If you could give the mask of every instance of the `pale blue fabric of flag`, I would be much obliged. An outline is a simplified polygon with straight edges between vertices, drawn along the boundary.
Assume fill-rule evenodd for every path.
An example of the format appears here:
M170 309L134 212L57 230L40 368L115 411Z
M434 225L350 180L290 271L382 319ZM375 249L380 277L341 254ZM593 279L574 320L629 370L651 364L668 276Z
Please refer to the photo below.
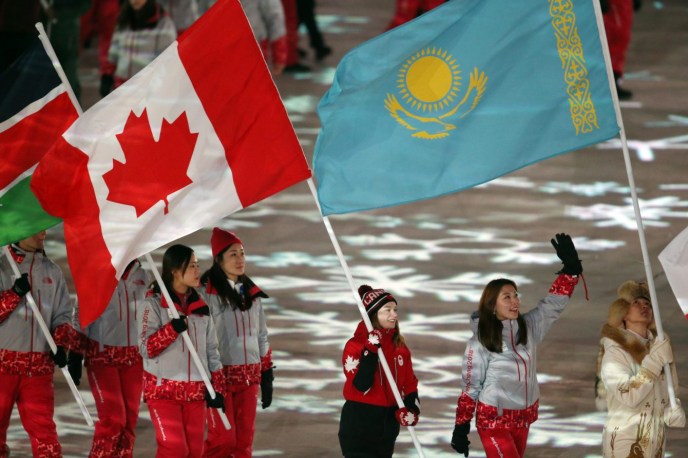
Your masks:
M541 160L607 140L619 132L593 7L593 0L452 0L415 20L379 36L350 51L338 65L332 86L317 106L322 128L317 140L313 161L320 204L324 215L386 207L439 196L472 187ZM572 105L572 97L584 102ZM475 74L475 84L471 85L471 74Z

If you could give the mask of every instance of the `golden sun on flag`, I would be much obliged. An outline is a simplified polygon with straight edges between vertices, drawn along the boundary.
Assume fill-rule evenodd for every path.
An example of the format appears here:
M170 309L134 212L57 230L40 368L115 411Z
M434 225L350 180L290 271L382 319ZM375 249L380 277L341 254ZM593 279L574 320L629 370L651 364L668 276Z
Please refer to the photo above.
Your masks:
M430 112L442 110L452 104L459 92L461 81L459 66L453 56L440 48L425 48L409 58L400 68L397 82L401 98L414 109L423 112Z

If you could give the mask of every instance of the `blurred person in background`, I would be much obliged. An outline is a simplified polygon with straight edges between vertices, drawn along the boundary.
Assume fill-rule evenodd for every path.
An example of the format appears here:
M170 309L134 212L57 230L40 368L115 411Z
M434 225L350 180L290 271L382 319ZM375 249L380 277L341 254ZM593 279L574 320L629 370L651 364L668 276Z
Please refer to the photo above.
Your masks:
M396 0L395 14L388 26L387 30L391 29L410 21L447 1L448 0Z
M108 59L115 67L113 87L105 88L107 93L125 82L151 62L176 40L177 35L174 23L170 17L156 0L126 0L121 10L108 55Z
M604 24L614 75L617 93L619 100L628 100L632 98L632 92L622 87L621 84L623 78L627 52L631 39L631 31L633 23L634 13L640 10L642 6L642 0L600 0L600 4L603 15Z

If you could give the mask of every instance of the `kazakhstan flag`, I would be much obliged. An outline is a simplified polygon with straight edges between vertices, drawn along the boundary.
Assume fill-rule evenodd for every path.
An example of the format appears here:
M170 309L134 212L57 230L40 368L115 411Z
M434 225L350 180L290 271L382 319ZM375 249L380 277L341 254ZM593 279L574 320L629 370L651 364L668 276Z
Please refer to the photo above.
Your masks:
M594 9L593 0L452 0L411 22L390 31L352 50L340 61L332 86L317 106L322 128L315 148L314 167L323 215L386 207L431 198L469 188L541 160L610 139L619 132Z

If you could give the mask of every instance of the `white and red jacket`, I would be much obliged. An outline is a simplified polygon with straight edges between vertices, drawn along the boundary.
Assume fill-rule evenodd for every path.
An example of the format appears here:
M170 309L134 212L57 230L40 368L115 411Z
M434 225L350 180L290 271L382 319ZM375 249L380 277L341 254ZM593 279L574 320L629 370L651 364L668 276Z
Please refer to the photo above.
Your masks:
M224 302L210 282L201 288L201 294L210 308L211 315L216 329L221 360L224 374L230 391L243 389L250 385L260 383L262 372L272 367L271 351L268 339L268 330L261 300L268 297L260 288L248 280L245 286L249 288L249 295L252 301L252 306L247 310L234 309L231 305ZM243 287L242 283L236 283L228 279L231 287L237 291Z
M109 304L101 316L95 321L86 327L83 332L85 339L82 350L86 366L100 365L122 367L130 366L142 362L138 347L138 334L137 317L143 308L148 288L149 276L139 261L135 260L127 268L117 285ZM79 330L77 306L74 327Z
M477 408L476 424L478 429L519 428L527 427L538 418L538 410L539 388L536 375L537 345L542 341L554 322L558 319L568 303L579 277L561 274L553 283L546 297L540 301L536 307L523 314L528 333L527 344L516 344L519 329L517 320L503 320L502 353L491 352L480 343L477 332L478 320L477 312L472 315L471 324L474 333L467 344L462 365L463 393L459 396L455 423L460 424L470 421Z
M54 370L54 363L51 357L48 343L36 320L25 296L21 298L11 289L15 280L5 255L0 260L0 373L7 374L29 376L52 374ZM72 311L67 286L61 270L58 266L48 259L43 251L33 252L25 252L15 245L9 247L21 274L28 273L28 278L31 285L31 293L42 316L51 333L56 345L65 347L65 349L78 348L80 340L77 333L71 325Z
M372 387L365 392L361 392L353 384L368 337L368 332L365 324L362 320L358 326L353 337L349 340L345 346L342 358L343 367L346 378L343 393L345 400L384 407L396 407L397 403L385 376L379 361ZM406 345L396 346L393 341L397 329L386 330L382 329L381 347L402 398L417 391L418 380L413 370L410 350Z
M206 388L183 339L173 328L167 311L168 303L156 293L147 298L138 321L139 341L139 350L143 358L144 370L144 399L187 401L200 401L205 399ZM224 381L218 348L216 332L206 304L198 295L193 288L187 300L187 306L183 308L180 304L174 303L180 316L186 316L189 335L206 373L210 375L213 388L224 395ZM179 299L170 291L174 301Z

